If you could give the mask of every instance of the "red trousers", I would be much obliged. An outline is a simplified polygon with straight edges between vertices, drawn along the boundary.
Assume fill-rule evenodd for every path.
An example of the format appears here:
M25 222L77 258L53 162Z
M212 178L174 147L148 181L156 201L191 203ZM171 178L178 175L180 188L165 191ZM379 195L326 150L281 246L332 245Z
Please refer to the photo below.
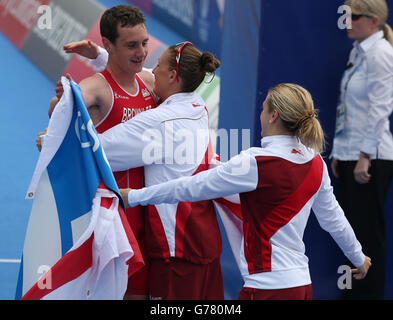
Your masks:
M240 291L238 299L241 300L312 300L312 284L303 286L285 289L280 289L266 290L251 288L244 288Z
M144 239L145 239L144 227L145 223L145 213L146 207L137 206L139 207L127 208L126 213L127 219L138 243L142 256L144 260L145 264L141 269L129 277L128 284L126 292L127 295L149 295L148 276L149 272L149 268L148 261L146 255L146 251Z
M182 259L170 258L172 259L154 259L150 260L149 281L151 299L176 300L224 300L223 280L221 270L220 257L208 264L194 264Z

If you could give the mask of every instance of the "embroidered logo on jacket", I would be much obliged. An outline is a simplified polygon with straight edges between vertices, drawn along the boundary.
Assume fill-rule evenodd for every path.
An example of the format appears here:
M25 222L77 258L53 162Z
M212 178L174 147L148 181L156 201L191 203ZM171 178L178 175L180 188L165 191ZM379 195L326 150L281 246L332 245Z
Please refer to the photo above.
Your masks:
M299 154L302 155L302 152L301 151L294 148L295 149L292 149L291 153L295 154Z

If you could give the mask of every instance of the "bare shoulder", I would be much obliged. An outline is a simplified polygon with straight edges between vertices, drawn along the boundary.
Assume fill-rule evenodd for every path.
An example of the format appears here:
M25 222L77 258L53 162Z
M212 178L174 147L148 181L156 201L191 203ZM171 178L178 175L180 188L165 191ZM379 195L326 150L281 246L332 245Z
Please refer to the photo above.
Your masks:
M108 84L104 78L98 74L95 74L82 80L79 84L81 88L86 105L88 108L92 106L100 106L104 107L109 104L112 98L111 96L112 94L108 85Z
M95 74L91 76L84 79L79 82L79 85L82 89L95 91L96 90L98 91L102 89L107 86L106 81L103 77L98 74Z
M145 69L143 69L138 75L143 81L147 87L150 91L153 91L155 78L154 79L154 75L149 71Z

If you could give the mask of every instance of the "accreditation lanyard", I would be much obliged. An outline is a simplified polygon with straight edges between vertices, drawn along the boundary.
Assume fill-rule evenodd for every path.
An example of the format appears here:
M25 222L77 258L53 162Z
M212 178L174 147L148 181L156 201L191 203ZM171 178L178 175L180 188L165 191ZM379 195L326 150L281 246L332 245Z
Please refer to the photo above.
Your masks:
M346 108L345 100L349 83L352 78L361 66L364 60L364 55L360 60L358 64L355 66L349 64L347 68L348 69L349 69L353 68L348 75L344 74L344 78L346 75L346 81L344 87L344 91L342 95L342 100L341 97L341 93L340 96L340 102L337 108L336 119L336 126L335 135L337 136L341 134L344 130L345 126ZM354 60L356 61L357 55Z

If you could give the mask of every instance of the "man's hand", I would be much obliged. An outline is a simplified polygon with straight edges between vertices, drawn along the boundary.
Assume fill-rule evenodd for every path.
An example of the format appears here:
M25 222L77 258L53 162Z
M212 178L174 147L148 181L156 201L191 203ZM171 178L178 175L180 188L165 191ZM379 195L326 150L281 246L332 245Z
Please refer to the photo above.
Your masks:
M361 267L354 269L353 269L350 271L354 274L354 278L358 280L364 279L365 278L370 267L372 265L370 257L366 256L365 259L365 261Z
M122 197L125 207L127 208L129 207L128 198L128 194L131 189L129 188L125 189L120 189L120 193Z
M55 90L56 94L56 97L52 98L50 102L50 106L48 112L49 117L51 117L51 113L52 114L55 107L60 100L64 92L64 89L61 80L57 81ZM73 80L70 74L67 73L66 76L67 79L71 81L73 81Z
M64 92L64 90L61 80L58 80L56 83L56 89L55 87L56 97L59 101L60 100Z
M86 40L81 40L83 41L73 42L69 43L63 46L64 51L67 53L75 53L87 58L92 59L98 58L97 57L99 53L98 45L93 42L94 41Z
M47 132L47 128L44 128L46 129L42 132L38 133L38 137L36 139L36 145L39 151L40 153L42 148L42 143L41 136L45 135Z

